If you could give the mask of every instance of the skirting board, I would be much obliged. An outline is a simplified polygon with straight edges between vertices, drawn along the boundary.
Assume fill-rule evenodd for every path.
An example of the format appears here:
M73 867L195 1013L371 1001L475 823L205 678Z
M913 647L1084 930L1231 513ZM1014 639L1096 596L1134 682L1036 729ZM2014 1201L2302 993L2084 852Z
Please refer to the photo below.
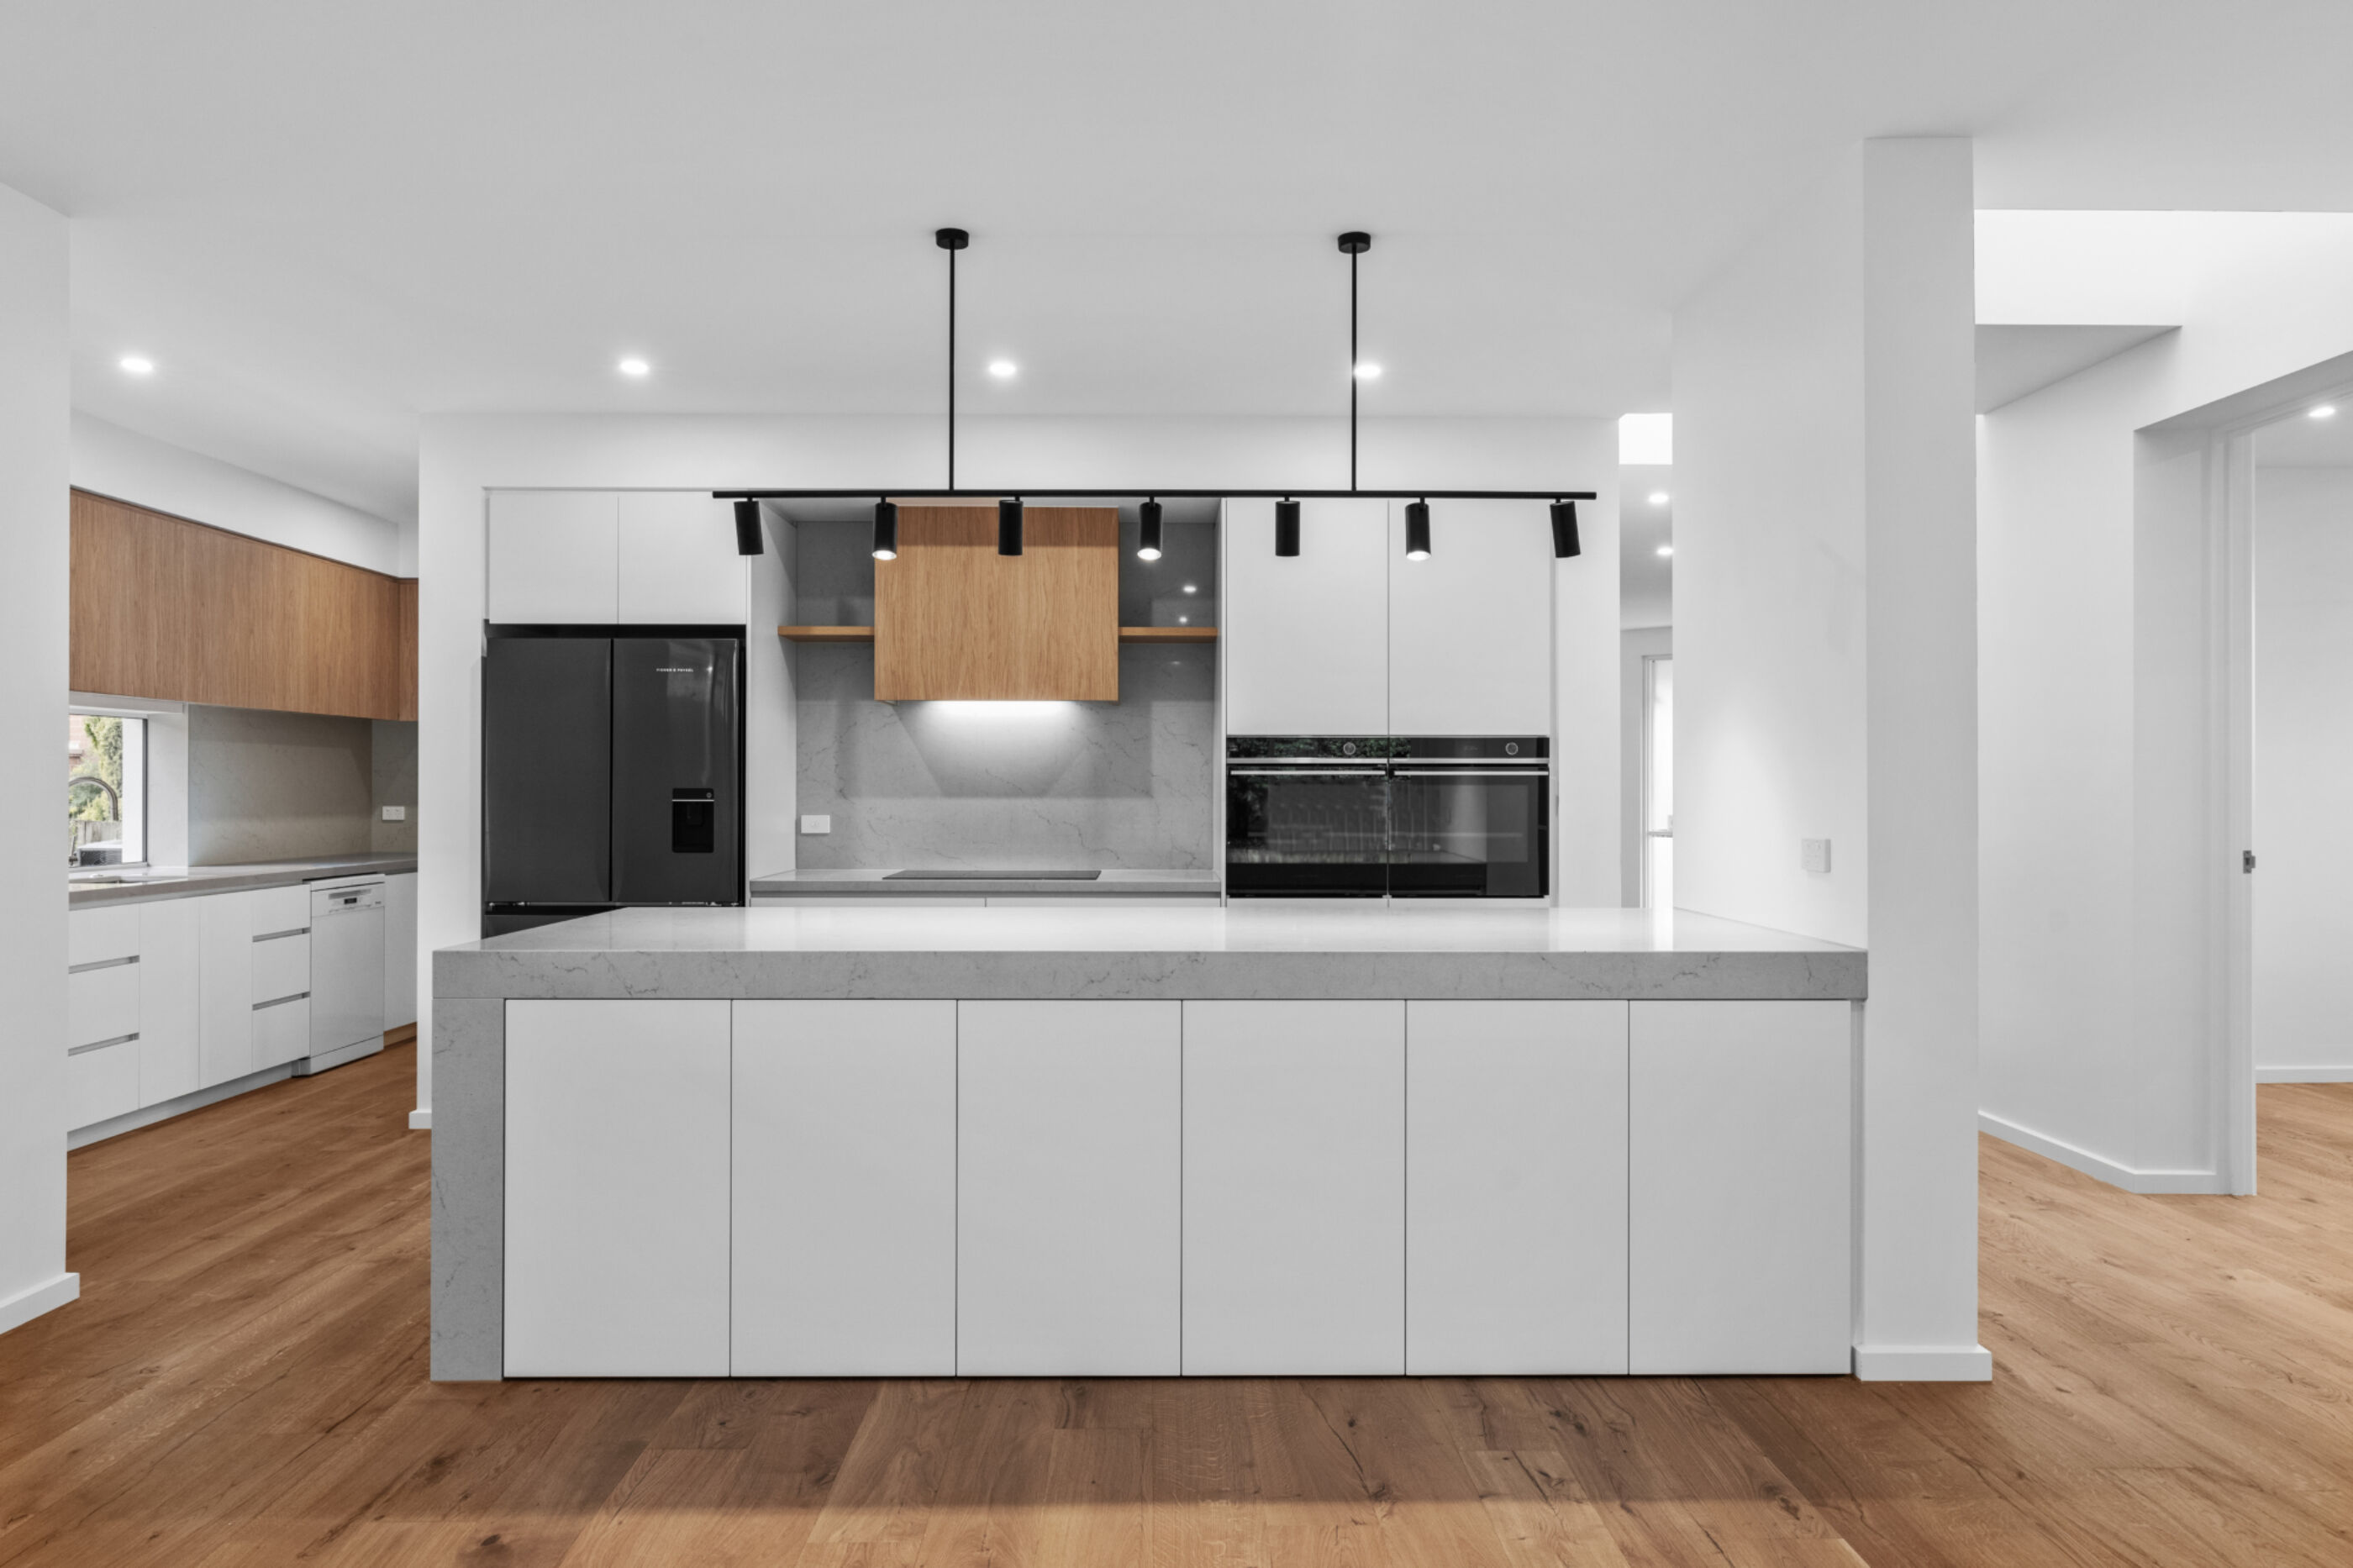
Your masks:
M2256 1068L2255 1075L2257 1083L2337 1083L2353 1082L2353 1066L2338 1067L2304 1067Z
M2123 1189L2141 1194L2221 1194L2230 1190L2221 1174L2213 1171L2177 1170L2141 1170L2128 1167L1981 1110L1978 1114L1979 1130Z
M408 1115L407 1125L411 1131L430 1131L432 1126L432 1111L429 1107L414 1109Z
M1989 1382L1992 1377L1991 1353L1980 1345L1958 1346L1858 1346L1853 1351L1853 1372L1860 1382Z
M79 1275L69 1271L20 1291L0 1302L0 1332L5 1332L78 1299L79 1292Z
M134 1131L290 1078L293 1064L286 1063L115 1117L69 1131L68 1139L68 1150L77 1150L109 1138Z

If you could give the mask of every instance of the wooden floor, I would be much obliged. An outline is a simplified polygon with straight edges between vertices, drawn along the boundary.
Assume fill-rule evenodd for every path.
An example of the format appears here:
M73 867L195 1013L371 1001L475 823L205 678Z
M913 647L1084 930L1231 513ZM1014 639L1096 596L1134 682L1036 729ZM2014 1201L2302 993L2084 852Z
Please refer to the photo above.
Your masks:
M2351 1564L2353 1550L2353 1086L2262 1089L2263 1197L2136 1198L1996 1142L1983 1144L1984 1334L1998 1366L1992 1385L1863 1385L1848 1379L555 1383L435 1386L426 1380L427 1135L405 1131L414 1055L405 1047L313 1079L290 1082L71 1155L71 1251L84 1299L0 1339L0 1564L794 1564L1209 1565L1735 1564Z

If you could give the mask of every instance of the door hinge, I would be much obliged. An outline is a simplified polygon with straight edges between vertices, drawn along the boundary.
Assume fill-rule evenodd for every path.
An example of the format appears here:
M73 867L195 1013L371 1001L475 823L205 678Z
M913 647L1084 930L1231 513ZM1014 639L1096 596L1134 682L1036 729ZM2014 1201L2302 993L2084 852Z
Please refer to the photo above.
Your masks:
M2257 863L2255 852L2250 849L2242 851L2242 873L2251 874L2255 871Z

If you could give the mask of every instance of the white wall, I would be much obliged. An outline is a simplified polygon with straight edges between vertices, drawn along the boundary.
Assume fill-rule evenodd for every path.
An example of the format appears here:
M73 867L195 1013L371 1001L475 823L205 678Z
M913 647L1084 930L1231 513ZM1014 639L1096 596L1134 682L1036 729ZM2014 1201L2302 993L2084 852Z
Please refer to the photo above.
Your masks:
M386 521L246 469L141 435L79 410L71 416L71 485L76 488L391 575L417 575L415 521Z
M1676 902L1683 907L1870 947L1872 980L1862 1058L1857 1371L1866 1376L1986 1377L1990 1363L1976 1343L1976 800L1971 153L1965 139L1923 138L1865 142L1676 314ZM1830 872L1802 869L1799 839L1832 840Z
M2254 1041L2258 1074L2270 1081L2353 1080L2353 812L2348 809L2348 781L2353 781L2353 467L2263 467L2254 474L2255 701L2254 841L2260 858L2253 926Z
M66 1271L65 932L58 759L66 721L69 437L68 226L64 217L0 185L0 1331L74 1299L79 1278Z
M1642 857L1645 845L1642 785L1645 768L1644 743L1645 699L1644 667L1645 658L1672 658L1672 627L1660 625L1620 633L1620 874L1623 907L1641 907L1642 892Z
M943 476L942 423L935 418L742 416L650 416L444 415L425 419L420 438L420 975L428 975L431 950L479 935L479 658L484 597L484 491L493 488L707 489L937 484ZM1555 837L1564 902L1618 902L1616 425L1602 419L1367 420L1362 429L1360 481L1366 486L1597 489L1603 499L1581 509L1586 555L1557 566L1563 659L1589 658L1558 682L1560 710L1597 737L1562 764L1562 787L1588 803ZM1139 481L1177 488L1337 488L1348 482L1345 419L974 418L959 424L958 482L1134 489ZM418 1053L420 1121L430 1112L430 1052ZM782 573L774 530L758 576ZM752 783L753 794L789 801L790 771L778 787ZM788 681L791 667L780 658L770 676Z
M2237 847L2219 841L2229 708L2214 672L2227 634L2223 550L2210 501L2227 478L2220 427L2245 411L2232 405L2353 349L2353 220L2282 226L2248 214L2253 237L2229 244L2217 232L2237 215L2176 215L2208 260L2177 282L2181 328L1979 417L1979 539L1982 1123L1988 1130L2135 1191L2214 1192L2245 1189L2252 1172L2251 1126L2231 1082L2223 949ZM2091 239L2138 215L2045 215L2025 226L2064 247L2073 217ZM2023 281L1997 291L2006 313L2042 315ZM2033 256L2001 263L2031 278Z

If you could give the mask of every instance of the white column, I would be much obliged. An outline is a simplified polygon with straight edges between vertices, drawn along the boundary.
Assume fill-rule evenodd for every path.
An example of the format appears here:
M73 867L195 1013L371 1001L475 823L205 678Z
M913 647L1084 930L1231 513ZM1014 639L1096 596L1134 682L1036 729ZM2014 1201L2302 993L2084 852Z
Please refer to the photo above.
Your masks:
M75 1299L79 1278L65 1271L66 1134L66 933L58 761L68 686L69 416L69 243L66 219L12 190L0 186L0 1015L7 1023L0 1032L0 1331Z

